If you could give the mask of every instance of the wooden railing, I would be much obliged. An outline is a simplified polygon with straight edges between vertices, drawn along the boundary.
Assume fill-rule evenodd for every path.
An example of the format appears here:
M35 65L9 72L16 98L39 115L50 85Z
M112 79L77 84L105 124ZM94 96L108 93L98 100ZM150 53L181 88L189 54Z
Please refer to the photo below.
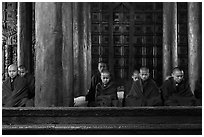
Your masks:
M5 134L71 134L124 134L160 134L158 135L167 134L202 134L202 107L139 107L103 108L82 108L77 107L73 108L67 107L51 107L47 108L2 108L2 125L2 133Z

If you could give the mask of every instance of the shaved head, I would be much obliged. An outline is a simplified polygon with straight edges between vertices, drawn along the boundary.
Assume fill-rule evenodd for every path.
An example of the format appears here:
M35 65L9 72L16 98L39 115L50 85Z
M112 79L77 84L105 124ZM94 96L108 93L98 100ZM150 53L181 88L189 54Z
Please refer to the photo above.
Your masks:
M101 77L102 83L106 85L107 84L108 84L111 78L111 76L109 75L111 75L109 71L107 70L103 70L101 73Z
M176 83L181 83L183 79L184 75L184 74L183 70L178 67L175 67L172 71L172 76Z
M12 69L16 69L17 71L17 65L13 64L11 64L10 66L9 64L8 70L12 68Z
M140 75L139 77L139 71L138 70L134 70L132 76L133 81L135 81L139 80Z
M184 73L182 69L178 67L175 67L172 71L173 75L175 72L179 72Z
M107 70L107 64L103 62L99 62L98 65L98 70L100 73L105 70Z
M12 79L16 77L18 72L17 69L17 65L13 64L11 64L8 68L8 73L10 78L12 78Z
M141 67L140 70L140 78L144 81L146 81L149 77L150 73L149 75L149 69L146 67Z
M21 65L18 67L18 74L22 77L24 77L26 74L27 73L29 72L27 71L25 66Z
M142 71L145 72L149 73L149 69L146 67L141 67L140 70L141 73Z

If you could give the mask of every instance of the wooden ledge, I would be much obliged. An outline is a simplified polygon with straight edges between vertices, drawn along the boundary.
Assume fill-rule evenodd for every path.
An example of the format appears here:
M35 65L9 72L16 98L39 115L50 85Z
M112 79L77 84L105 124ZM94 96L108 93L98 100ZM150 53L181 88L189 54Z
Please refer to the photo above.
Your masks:
M70 125L64 124L65 125L56 124L52 124L36 125L32 125L26 124L28 125L3 125L2 128L4 130L43 130L112 130L116 129L125 130L168 130L177 130L188 129L192 130L201 129L199 128L203 125L199 124L160 124L121 124L74 124Z
M38 108L2 108L2 128L3 134L188 134L202 134L202 106L196 107L134 107L112 108L88 108L86 107L82 108L60 107Z
M180 115L184 116L185 115L191 116L201 115L202 113L202 108L201 106L191 107L181 106L183 107L171 107L164 106L160 107L108 107L104 108L100 107L35 107L13 108L7 108L3 107L2 110L2 116L10 117L17 116L45 116L43 115L50 116L75 116L73 117L83 116L87 117L88 116L137 116L142 116L140 115L147 116L160 115L164 116L173 115L177 116Z

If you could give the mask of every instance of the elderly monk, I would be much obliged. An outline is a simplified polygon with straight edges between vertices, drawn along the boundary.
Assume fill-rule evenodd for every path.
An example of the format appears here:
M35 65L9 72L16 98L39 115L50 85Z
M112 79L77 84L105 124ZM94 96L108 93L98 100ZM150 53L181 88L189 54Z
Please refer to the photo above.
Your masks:
M26 79L19 76L17 70L17 66L14 64L13 64L8 67L8 73L9 77L3 82L2 91L2 103L3 107L25 107L28 99L28 88L27 84Z
M197 102L190 88L189 84L184 78L184 72L179 67L175 67L172 72L172 77L168 78L163 84L161 88L162 93L162 97L164 101L164 105L169 106L189 106L196 105Z
M162 103L160 91L155 82L150 77L149 69L146 67L142 67L141 66L140 71L139 75L140 77L138 80L134 81L130 90L130 91L127 95L125 101L125 106L158 106L162 105Z

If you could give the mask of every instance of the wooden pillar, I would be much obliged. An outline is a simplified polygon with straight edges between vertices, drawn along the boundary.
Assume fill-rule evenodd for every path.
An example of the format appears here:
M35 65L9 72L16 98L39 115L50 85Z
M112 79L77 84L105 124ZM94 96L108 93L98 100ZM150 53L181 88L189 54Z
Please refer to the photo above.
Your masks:
M177 20L177 4L178 3L174 2L172 4L172 11L171 9L172 15L172 26L171 30L172 28L171 32L172 31L171 33L172 37L171 41L172 43L172 66L173 68L178 66L178 52L177 37L177 31L178 33L177 25L178 27Z
M68 2L64 2L62 5L62 30L63 34L62 53L62 60L63 80L62 78L63 86L63 106L73 106L74 89L74 85L73 79L74 81L73 72L74 74L73 67L74 69L73 59L74 61L73 54L73 26L73 19L72 21L73 15L73 3Z
M36 73L35 92L36 93L35 100L35 106L38 107L63 106L73 106L73 71L72 36L72 8L71 3L61 3L45 2L41 3L37 2L35 6L35 10L36 12L35 16L36 22L36 70L35 75Z
M91 81L91 68L92 64L91 59L92 58L91 55L91 10L90 3L88 3L86 2L84 6L85 6L85 11L87 12L83 12L85 17L87 17L84 20L85 27L84 34L86 35L85 44L86 42L85 48L86 46L86 62L85 66L87 67L84 71L85 74L86 72L86 77L85 82L86 80L86 86L87 86L85 90L86 90L85 93L86 94L89 87L90 87Z
M20 65L24 65L28 70L28 71L32 73L34 70L33 71L32 54L32 3L30 2L19 2L18 15L19 19L18 34L18 52L17 50L18 56L18 66Z
M87 93L89 82L88 84L88 80L90 83L90 74L91 61L90 34L90 24L89 24L91 20L90 19L90 7L89 3L84 3L80 2L78 3L72 3L74 4L73 9L73 35L74 35L73 39L74 59L74 96L76 97L81 95L85 95Z
M4 81L6 77L5 74L6 74L5 65L6 67L5 62L5 44L6 43L2 42L2 81Z
M188 5L188 46L189 52L188 50L189 56L189 61L188 66L189 73L189 78L190 86L193 93L194 91L196 82L200 76L201 78L202 76L202 25L202 3L196 2L189 2Z
M166 77L171 74L171 69L176 66L178 65L178 61L177 44L177 4L172 2L166 2L164 3L163 4L163 79L164 81Z

